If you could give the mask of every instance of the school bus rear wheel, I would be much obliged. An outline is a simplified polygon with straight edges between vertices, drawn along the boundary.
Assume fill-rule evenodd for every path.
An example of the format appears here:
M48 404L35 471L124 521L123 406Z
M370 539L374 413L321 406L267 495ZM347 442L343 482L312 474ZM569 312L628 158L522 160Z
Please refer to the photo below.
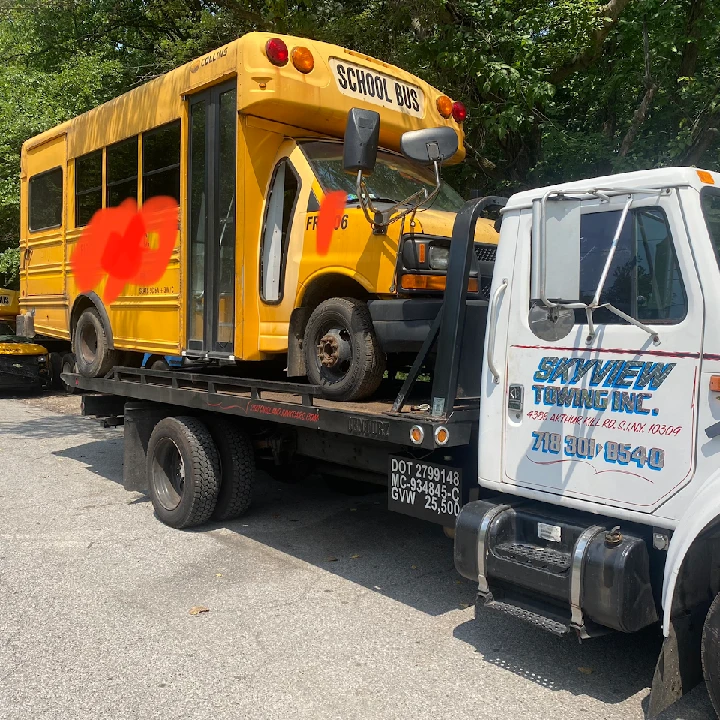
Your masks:
M72 340L73 352L75 356L77 371L85 377L102 377L116 364L117 353L110 349L107 334L97 310L93 307L85 309L80 316L76 325Z
M375 333L371 317L365 302L354 298L331 298L318 305L309 318L306 328L303 342L308 378L311 383L321 386L325 398L344 401L364 399L374 393L381 381L385 370L386 359Z

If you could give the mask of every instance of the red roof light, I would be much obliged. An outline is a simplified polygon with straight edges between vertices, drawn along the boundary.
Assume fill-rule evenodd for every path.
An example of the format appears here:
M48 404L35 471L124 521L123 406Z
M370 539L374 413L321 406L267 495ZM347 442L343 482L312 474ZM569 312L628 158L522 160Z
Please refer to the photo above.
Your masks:
M453 103L452 112L453 117L457 123L461 123L465 121L467 114L466 109L463 103L457 101Z
M266 55L272 64L280 67L287 64L289 57L289 52L286 44L281 38L272 38L266 43L265 50Z

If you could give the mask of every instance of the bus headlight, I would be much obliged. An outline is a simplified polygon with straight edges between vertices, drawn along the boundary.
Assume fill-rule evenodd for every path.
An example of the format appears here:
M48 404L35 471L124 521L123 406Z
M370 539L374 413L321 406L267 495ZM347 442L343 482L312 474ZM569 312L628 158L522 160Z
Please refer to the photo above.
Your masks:
M447 270L449 258L449 247L431 245L429 248L429 264L431 269L436 270Z

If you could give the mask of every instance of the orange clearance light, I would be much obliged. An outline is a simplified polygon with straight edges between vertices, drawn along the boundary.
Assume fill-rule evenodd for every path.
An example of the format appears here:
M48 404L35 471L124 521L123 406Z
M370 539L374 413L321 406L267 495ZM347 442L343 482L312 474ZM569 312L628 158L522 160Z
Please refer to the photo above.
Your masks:
M310 50L305 47L294 47L291 54L293 66L300 72L306 74L310 72L314 69L314 58Z
M288 61L289 55L288 49L286 44L281 38L273 38L268 40L265 47L265 53L270 62L274 65L281 67L286 65Z
M426 245L425 243L422 243L418 244L418 259L420 263L425 263L426 259Z
M444 118L448 118L451 116L453 109L453 103L451 99L445 95L440 95L437 99L436 103L439 114Z
M455 101L452 106L452 115L456 122L460 123L464 122L467 116L466 108L463 103Z
M449 440L449 432L445 426L439 426L435 431L434 435L436 444L442 446L446 445Z
M703 170L697 170L697 175L701 182L708 184L714 185L715 183L714 179L711 173L707 171Z
M418 445L422 443L424 439L424 431L422 427L418 425L413 425L410 430L410 438L412 443Z
M712 375L710 378L710 390L713 392L720 392L720 375Z

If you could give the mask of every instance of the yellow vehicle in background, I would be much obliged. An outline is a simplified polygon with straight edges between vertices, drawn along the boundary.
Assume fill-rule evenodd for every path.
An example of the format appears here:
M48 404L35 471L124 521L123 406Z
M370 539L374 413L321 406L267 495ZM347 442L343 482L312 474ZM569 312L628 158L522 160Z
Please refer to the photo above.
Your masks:
M444 287L452 224L463 199L439 178L439 162L417 163L400 153L403 134L433 128L452 129L457 141L449 162L462 161L464 106L399 68L335 45L254 32L24 143L21 162L21 329L71 342L80 374L101 377L115 364L138 364L144 353L181 356L198 361L228 363L285 359L288 376L306 376L332 399L357 399L371 395L381 380L387 360L418 349L436 315ZM80 292L70 264L78 241L96 213L131 199L139 206L157 196L173 198L179 206L179 226L175 246L164 274L156 283L128 283L115 301L104 303L105 279L92 291ZM351 109L379 114L379 151L373 171L359 178L344 171L343 136ZM476 233L478 266L470 280L469 295L481 299L488 293L497 236L491 221L480 221ZM346 192L345 208L335 217L328 247L320 247L318 229L323 201L336 190Z
M12 328L14 328L17 315L19 311L19 293L16 291L0 288L0 322L4 322Z

